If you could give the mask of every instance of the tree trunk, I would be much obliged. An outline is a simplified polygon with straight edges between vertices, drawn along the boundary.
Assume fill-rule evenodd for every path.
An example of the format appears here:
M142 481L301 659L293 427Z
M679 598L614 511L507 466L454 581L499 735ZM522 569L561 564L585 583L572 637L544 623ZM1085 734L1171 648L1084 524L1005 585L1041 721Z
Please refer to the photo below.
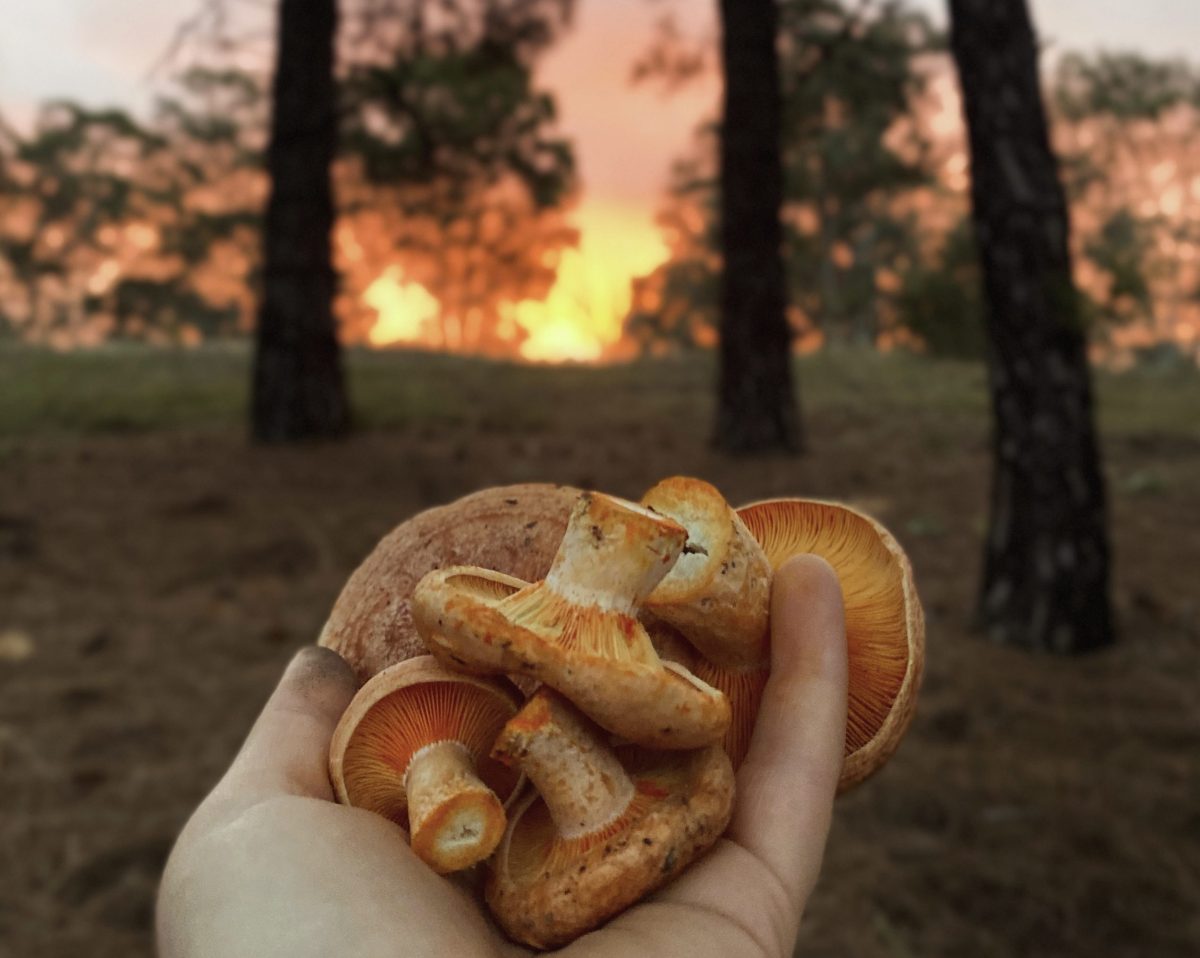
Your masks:
M339 436L347 430L349 417L332 306L336 283L331 257L331 232L334 218L330 173L337 137L333 59L337 17L336 0L282 0L279 16L279 39L273 91L273 113L267 162L272 186L265 219L263 296L259 311L253 387L253 434L259 441L276 442Z
M1080 307L1071 276L1068 209L1049 137L1039 86L1035 40L1025 0L950 0L953 52L959 72L971 152L974 220L985 278L989 374L993 405L993 469L990 522L979 606L980 621L989 636L1001 642L1058 652L1076 652L1108 645L1113 639L1109 594L1109 553L1105 514L1105 490L1093 424L1091 386Z
M803 438L791 371L791 334L786 315L787 304L780 217L784 188L781 158L781 99L776 48L777 12L774 0L720 0L725 81L724 110L720 151L722 272L718 396L714 441L717 447L730 452L799 451Z

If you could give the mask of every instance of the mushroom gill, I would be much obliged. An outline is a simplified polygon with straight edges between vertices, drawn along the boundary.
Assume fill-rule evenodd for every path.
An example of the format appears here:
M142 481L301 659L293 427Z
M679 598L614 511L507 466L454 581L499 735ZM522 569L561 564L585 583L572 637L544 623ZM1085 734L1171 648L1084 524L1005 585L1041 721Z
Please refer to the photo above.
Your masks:
M490 854L503 832L505 818L501 800L511 794L517 779L512 771L488 756L495 736L516 710L520 700L515 691L491 681L446 673L426 655L385 669L360 691L340 722L331 745L330 772L340 802L373 811L408 829L414 851L439 872L458 870Z
M812 553L827 560L838 575L843 593L849 664L849 698L845 765L839 788L845 790L872 774L891 756L911 719L924 659L924 620L908 559L894 537L880 523L842 504L798 499L778 499L740 507L738 514L763 548L773 568L777 570L790 556Z

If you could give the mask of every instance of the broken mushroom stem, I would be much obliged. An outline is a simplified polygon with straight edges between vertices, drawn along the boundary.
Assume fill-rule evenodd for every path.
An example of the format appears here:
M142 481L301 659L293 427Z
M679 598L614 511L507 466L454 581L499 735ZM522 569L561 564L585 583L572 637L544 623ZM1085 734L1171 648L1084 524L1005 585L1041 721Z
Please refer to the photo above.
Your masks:
M639 505L602 495L585 494L570 522L545 581L547 588L577 605L599 608L603 611L631 615L674 564L686 542L687 532L673 521Z
M492 756L505 763L518 765L540 794L561 837L571 839L595 833L620 818L635 798L635 785L611 749L603 744L598 728L559 696L542 687L504 728L493 750Z
M489 822L504 815L498 799L476 774L474 757L464 745L453 740L432 743L421 748L413 755L404 776L404 786L407 796L410 833L414 847L428 845L426 825L437 821L438 840L447 852L478 842L489 828Z

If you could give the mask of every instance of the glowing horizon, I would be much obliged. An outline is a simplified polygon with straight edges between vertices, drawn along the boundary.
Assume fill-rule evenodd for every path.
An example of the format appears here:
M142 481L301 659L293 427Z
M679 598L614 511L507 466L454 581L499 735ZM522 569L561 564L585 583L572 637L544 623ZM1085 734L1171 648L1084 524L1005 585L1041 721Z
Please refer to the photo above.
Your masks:
M545 298L506 304L504 314L514 334L520 330L526 333L517 350L522 359L537 362L593 362L603 359L622 338L623 322L631 303L631 280L655 269L669 258L667 247L648 212L628 204L583 201L570 217L580 233L579 245L562 252L555 282ZM421 345L437 347L440 337L436 329L440 308L436 299L419 283L406 277L396 263L385 268L363 293L363 300L378 316L366 337L372 346Z

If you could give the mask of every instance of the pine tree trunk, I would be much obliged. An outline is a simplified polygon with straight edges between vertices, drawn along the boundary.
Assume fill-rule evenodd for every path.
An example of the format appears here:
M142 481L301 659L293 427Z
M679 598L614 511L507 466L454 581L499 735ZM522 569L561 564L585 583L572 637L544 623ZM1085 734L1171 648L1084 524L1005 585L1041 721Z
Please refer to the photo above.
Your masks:
M781 98L776 48L777 12L774 0L721 0L725 86L724 111L720 151L722 272L718 396L714 441L717 447L730 452L799 451L803 437L791 371L791 335L786 314L786 284L783 261L780 215L785 190L781 159Z
M1025 0L950 0L953 53L958 66L971 149L974 220L983 267L988 317L988 363L993 405L993 468L990 521L979 607L981 626L997 641L1057 652L1077 652L1108 645L1113 639L1109 593L1109 549L1106 530L1105 490L1093 422L1091 386L1081 314L1071 275L1068 208L1049 139L1038 79L1035 39Z
M263 296L259 311L253 389L253 434L259 441L276 442L339 436L347 430L349 417L332 306L336 283L331 257L333 206L330 173L337 137L333 59L337 19L336 0L282 0L279 16L279 41L273 91L273 113L267 162L272 186L265 219Z

